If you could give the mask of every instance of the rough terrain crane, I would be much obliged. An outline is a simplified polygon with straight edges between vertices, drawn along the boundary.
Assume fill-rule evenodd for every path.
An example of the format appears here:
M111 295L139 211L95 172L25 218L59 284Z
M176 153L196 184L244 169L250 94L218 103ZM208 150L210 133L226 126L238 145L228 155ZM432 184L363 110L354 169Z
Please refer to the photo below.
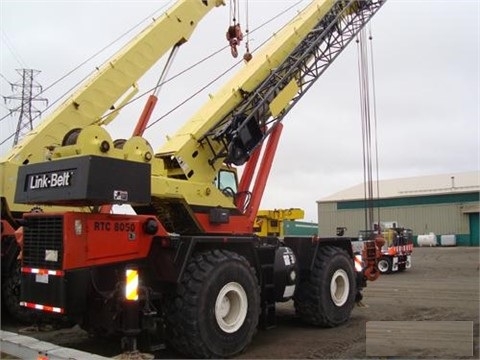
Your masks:
M140 342L166 342L190 357L226 357L238 354L249 344L258 325L267 328L275 325L275 303L293 299L297 314L306 322L318 326L333 327L348 321L358 293L378 272L375 262L378 250L374 241L365 241L363 252L366 269L355 273L351 241L346 238L296 238L258 237L253 232L253 226L283 126L284 117L383 4L384 0L358 1L315 0L285 26L222 88L172 137L156 153L142 137L134 137L122 147L115 147L110 135L100 126L95 124L74 132L66 132L61 144L51 143L48 161L24 165L19 168L15 199L17 203L96 207L106 204L131 204L136 215L76 212L24 213L24 233L21 275L21 304L29 308L66 314L88 331L122 335L126 350L136 350ZM69 105L73 113L88 104L76 100ZM236 169L241 166L244 170L238 183Z
M17 258L20 250L15 238L15 232L20 226L21 213L32 211L51 211L59 208L37 204L25 205L14 202L14 194L19 166L44 161L51 146L57 146L78 135L80 131L91 125L108 125L118 114L121 109L138 91L136 83L161 57L172 49L171 59L179 47L187 41L201 19L213 9L224 4L222 0L199 1L179 0L163 16L159 17L128 43L103 66L96 71L91 77L57 109L0 160L1 230L2 305L17 319L23 321L31 321L31 314L18 305L20 275ZM142 115L134 134L139 135L145 126L145 120L149 117ZM86 129L77 141L87 143L96 140L90 138ZM145 113L151 112L156 99L152 94L145 108ZM126 143L117 140L114 145L122 144L125 148L135 148L135 138Z

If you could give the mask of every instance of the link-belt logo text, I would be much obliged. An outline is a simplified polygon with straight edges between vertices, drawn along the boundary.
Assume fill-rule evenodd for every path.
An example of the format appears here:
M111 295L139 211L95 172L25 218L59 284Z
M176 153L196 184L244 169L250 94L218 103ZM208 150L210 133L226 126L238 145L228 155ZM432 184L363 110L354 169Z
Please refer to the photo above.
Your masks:
M44 174L33 175L29 176L28 189L38 189L53 188L66 187L71 186L73 171L63 171L61 172L48 173Z

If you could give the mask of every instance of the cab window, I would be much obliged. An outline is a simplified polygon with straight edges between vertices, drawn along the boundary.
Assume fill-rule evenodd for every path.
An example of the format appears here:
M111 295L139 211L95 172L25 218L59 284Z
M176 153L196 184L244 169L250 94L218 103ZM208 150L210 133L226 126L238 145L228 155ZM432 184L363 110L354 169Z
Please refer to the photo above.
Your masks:
M236 174L234 171L226 170L220 170L217 179L217 188L223 192L226 188L229 192L233 191L233 195L237 193L238 189L238 186Z

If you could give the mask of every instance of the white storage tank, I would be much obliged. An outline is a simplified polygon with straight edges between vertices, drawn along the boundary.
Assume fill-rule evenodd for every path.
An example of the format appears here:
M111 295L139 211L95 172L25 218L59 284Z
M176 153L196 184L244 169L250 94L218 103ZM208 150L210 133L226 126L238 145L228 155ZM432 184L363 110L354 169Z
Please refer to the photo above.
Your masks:
M422 247L424 246L428 246L432 247L433 246L437 246L437 239L436 235L432 232L428 233L430 234L422 235L418 235L417 242L418 246Z
M443 246L456 246L456 235L441 235L440 240L440 245Z

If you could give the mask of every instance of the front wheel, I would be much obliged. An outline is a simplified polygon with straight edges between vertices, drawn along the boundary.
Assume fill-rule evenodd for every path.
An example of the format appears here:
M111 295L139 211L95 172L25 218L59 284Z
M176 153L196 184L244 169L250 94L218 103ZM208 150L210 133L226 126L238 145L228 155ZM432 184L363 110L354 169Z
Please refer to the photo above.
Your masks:
M391 258L384 256L378 262L377 266L379 271L383 274L387 274L392 272L392 262Z
M348 255L346 251L340 248L332 246L325 246L318 249L312 270L309 275L301 278L294 297L294 303L297 314L307 323L314 325L326 327L334 327L346 322L349 318L355 303L356 293L356 286L353 265L353 261Z
M184 354L193 357L221 358L234 356L243 350L250 342L257 327L260 309L259 285L254 270L245 258L233 252L222 250L214 250L197 254L188 263L181 282L178 286L175 293L170 295L166 305L166 321L168 338L172 346Z

